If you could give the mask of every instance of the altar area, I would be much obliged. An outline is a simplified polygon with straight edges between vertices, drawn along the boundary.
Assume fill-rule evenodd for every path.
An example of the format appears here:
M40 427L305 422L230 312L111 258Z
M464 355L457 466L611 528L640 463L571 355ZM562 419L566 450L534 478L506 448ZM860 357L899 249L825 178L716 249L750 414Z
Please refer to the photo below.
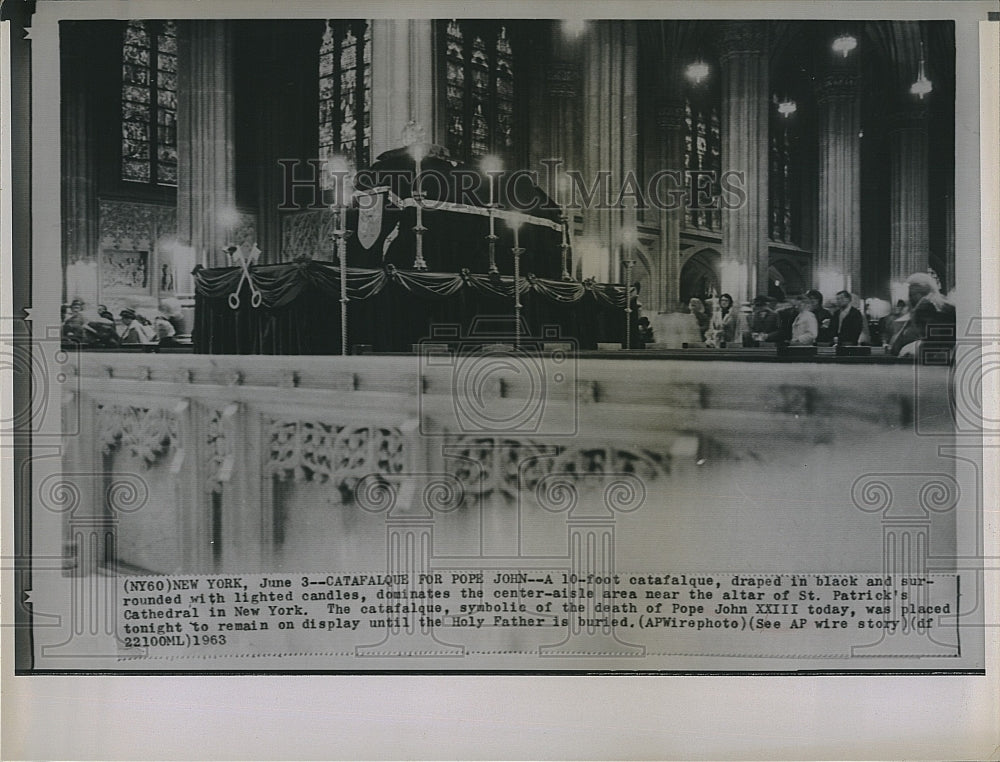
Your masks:
M515 281L514 276L464 271L453 273L400 270L391 264L382 269L346 268L347 322L343 326L340 307L341 269L333 264L308 259L285 264L254 267L249 282L240 282L244 272L238 267L200 270L196 276L198 289L193 338L195 352L210 354L341 354L344 348L342 331L346 329L347 351L408 352L423 341L470 341L514 343ZM578 349L596 349L598 343L625 343L624 287L620 285L544 279L531 276L518 279L522 339L550 342L571 341ZM476 336L476 326L486 326L483 317L491 317L487 331ZM261 295L261 305L252 306L253 290ZM234 310L227 299L238 293L238 306Z
M370 169L357 174L335 159L323 165L318 196L305 214L315 229L317 252L284 263L257 265L260 252L255 246L226 247L231 267L195 268L194 351L212 354L348 354L358 352L409 352L423 341L443 339L520 345L521 340L569 341L574 349L593 350L600 344L637 346L636 318L623 285L573 277L572 237L566 206L559 207L525 173L507 173L489 162L477 170L452 160L440 146L418 142L383 153ZM473 334L488 322L492 327L479 337ZM630 273L631 263L625 262L622 274Z

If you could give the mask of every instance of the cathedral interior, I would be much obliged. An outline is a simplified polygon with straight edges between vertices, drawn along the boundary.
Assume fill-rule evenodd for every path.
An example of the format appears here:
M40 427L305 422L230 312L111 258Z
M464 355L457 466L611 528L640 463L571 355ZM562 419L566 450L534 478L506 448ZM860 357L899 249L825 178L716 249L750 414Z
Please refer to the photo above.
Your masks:
M326 162L339 162L352 173L389 166L415 144L425 145L429 163L509 176L526 172L551 204L551 230L531 229L521 274L567 281L633 285L645 315L683 310L689 299L730 294L739 306L762 294L780 300L816 287L829 299L842 288L860 300L904 298L906 277L933 269L944 293L955 287L954 25L944 21L758 21L336 20L61 21L63 302L155 313L163 299L177 300L193 329L197 287L192 269L234 265L225 249L255 247L255 265L338 260L335 221L319 175ZM430 211L422 241L432 272L487 274L485 219ZM398 239L389 247L387 224L366 250L356 234L348 240L348 266L412 270L414 243L412 210L403 209ZM499 219L495 261L502 275L512 275L511 232ZM560 174L577 173L576 194L560 201ZM383 306L358 315L361 322L375 320ZM256 345L250 351L293 351ZM487 206L482 192L472 206Z

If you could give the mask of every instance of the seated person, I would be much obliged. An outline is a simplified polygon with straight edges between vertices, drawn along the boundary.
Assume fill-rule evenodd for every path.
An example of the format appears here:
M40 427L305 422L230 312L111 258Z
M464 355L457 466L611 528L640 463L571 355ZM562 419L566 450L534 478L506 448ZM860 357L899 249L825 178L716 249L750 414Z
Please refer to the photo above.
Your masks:
M174 334L186 334L190 333L190 329L185 319L180 301L175 298L165 298L160 300L159 305L160 315L171 323L174 329Z
M880 319L879 328L883 346L887 347L891 346L895 338L904 327L909 319L909 314L906 300L899 299L891 313Z
M915 356L922 345L929 344L947 348L954 347L956 318L955 309L941 294L936 280L930 273L913 273L907 280L910 312L910 317L903 327L895 337L890 347L890 353L899 356Z
M74 298L69 307L69 314L65 316L62 325L62 337L64 341L83 344L87 342L86 329L86 320L83 313L85 304L80 298Z
M136 312L129 308L122 310L119 314L123 325L120 331L120 340L122 345L133 344L146 344L152 341L152 330L143 324Z
M171 322L164 315L157 315L153 322L154 339L160 347L175 347L180 346L179 342L175 339L176 332Z

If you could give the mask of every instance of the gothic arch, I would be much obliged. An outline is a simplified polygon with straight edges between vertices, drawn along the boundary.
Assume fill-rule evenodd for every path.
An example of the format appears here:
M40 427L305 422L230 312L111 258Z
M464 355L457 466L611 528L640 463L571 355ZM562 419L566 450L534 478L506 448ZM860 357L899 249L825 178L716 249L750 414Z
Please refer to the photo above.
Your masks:
M768 269L768 279L769 291L773 291L779 288L786 295L802 293L808 288L808 277L796 263L788 259L780 259L771 263Z
M701 298L713 290L719 294L721 287L721 254L713 248L706 247L692 254L681 267L679 292L682 303L686 303L692 297Z

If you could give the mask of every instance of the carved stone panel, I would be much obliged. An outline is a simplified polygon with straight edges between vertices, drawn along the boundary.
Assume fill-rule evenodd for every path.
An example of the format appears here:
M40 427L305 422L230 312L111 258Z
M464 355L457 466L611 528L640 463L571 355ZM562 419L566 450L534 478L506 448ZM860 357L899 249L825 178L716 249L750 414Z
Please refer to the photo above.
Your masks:
M106 456L120 450L142 460L147 468L153 466L177 446L178 438L176 417L172 412L157 408L152 409L125 405L99 405L97 409L98 419L98 442Z
M397 428L377 426L340 426L315 420L287 420L276 419L270 421L268 435L266 473L282 481L287 480L312 481L333 484L340 492L344 502L352 501L357 483L365 477L374 474L397 474L402 472L405 464L404 437Z

